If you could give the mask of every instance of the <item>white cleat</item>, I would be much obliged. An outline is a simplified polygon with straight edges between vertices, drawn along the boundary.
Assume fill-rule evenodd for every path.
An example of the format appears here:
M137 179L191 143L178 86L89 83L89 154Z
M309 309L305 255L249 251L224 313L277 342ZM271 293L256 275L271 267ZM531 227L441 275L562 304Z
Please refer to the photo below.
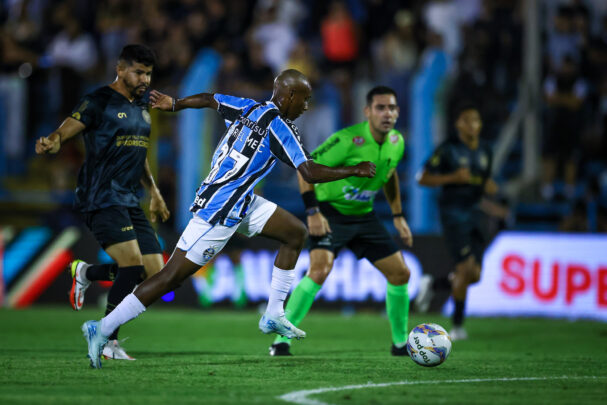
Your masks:
M427 313L434 294L433 287L432 289L434 279L432 275L424 274L421 278L419 284L419 288L418 293L414 301L417 311L421 313Z
M91 266L82 260L74 260L70 265L70 269L73 280L72 286L69 295L71 307L78 312L83 306L85 292L92 283L85 277L86 269Z
M262 332L266 334L273 333L283 336L290 339L293 338L300 339L306 337L306 333L303 331L297 328L289 321L288 321L284 315L278 316L272 316L266 313L262 317L259 322L259 328Z
M459 326L460 327L453 327L449 333L449 335L452 341L461 340L466 340L468 339L468 335L466 331L463 327Z
M100 329L100 321L92 321L92 320L84 323L81 328L88 345L88 353L87 355L90 360L91 367L99 369L102 367L101 362L101 355L108 338L102 335Z
M121 346L118 340L114 339L107 342L103 349L102 355L104 359L125 360L136 360L136 359L128 355L125 350Z

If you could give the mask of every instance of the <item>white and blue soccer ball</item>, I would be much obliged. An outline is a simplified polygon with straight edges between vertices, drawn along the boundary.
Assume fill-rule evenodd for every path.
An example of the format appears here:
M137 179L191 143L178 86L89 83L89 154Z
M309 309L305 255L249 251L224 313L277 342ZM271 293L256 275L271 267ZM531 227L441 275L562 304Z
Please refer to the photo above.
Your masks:
M407 349L412 360L419 365L427 367L432 367L440 365L446 360L450 353L452 348L452 344L451 339L445 329L438 324L430 323L417 325L409 334L407 342Z

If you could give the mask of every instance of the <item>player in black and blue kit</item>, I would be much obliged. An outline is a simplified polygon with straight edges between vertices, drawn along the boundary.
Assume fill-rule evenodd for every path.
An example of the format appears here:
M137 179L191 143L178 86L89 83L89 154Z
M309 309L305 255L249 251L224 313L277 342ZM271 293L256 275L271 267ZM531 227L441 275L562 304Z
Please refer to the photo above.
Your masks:
M101 368L100 351L112 330L136 317L165 293L178 287L182 282L219 253L236 231L247 236L262 235L281 242L274 264L267 308L259 323L259 328L265 333L275 333L292 338L303 338L306 334L291 324L284 316L284 302L295 275L293 270L307 236L305 225L289 212L253 193L254 186L269 173L279 159L297 170L308 183L333 181L352 176L371 177L375 176L375 165L369 162L362 162L355 166L329 167L315 163L303 147L296 127L292 121L306 111L311 94L311 87L306 77L296 70L287 70L275 78L272 99L261 103L250 99L217 94L203 93L181 99L176 99L157 92L151 92L152 107L175 112L184 108L214 108L223 117L227 128L214 153L210 172L197 191L191 208L192 218L182 234L170 259L161 271L141 284L118 305L115 310L100 321L88 321L82 327L88 346L88 354L93 368Z
M490 147L479 140L482 124L480 113L473 104L464 103L457 109L455 126L457 130L457 137L449 139L437 148L426 163L418 181L421 186L441 186L439 206L444 238L446 243L455 262L455 270L449 279L436 280L437 287L450 284L455 306L453 314L453 328L450 332L451 338L455 340L467 339L467 334L463 326L465 302L468 286L480 280L482 258L485 247L485 241L480 228L481 216L481 200L485 194L492 195L497 192L497 185L491 178L492 154ZM431 286L431 279L426 277L420 285L419 299L415 299L418 306L426 307L431 296L428 290Z
M82 215L86 224L102 247L116 263L105 265L90 265L78 259L70 265L73 281L70 297L71 305L76 311L82 308L85 291L93 280L114 280L109 292L106 314L110 313L121 300L143 279L158 272L163 264L162 251L155 233L139 205L142 183L151 194L150 211L153 222L158 217L166 221L169 212L151 174L147 159L151 123L147 93L155 60L153 52L147 47L140 45L127 45L121 52L117 66L117 76L114 82L86 95L61 126L47 137L40 138L36 145L36 153L57 153L64 142L82 132L87 155L78 176L75 207ZM110 334L108 344L104 347L103 355L108 358L133 360L120 346L117 339L118 333L117 329Z

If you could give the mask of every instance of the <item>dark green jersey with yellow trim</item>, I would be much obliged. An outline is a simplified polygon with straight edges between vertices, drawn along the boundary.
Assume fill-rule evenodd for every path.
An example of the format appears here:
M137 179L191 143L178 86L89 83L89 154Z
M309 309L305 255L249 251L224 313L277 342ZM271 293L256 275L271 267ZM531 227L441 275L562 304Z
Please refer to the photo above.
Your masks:
M85 96L73 111L71 117L83 123L87 128L82 132L86 150L85 161L79 172L76 193L75 207L83 213L111 206L120 206L131 207L138 206L142 187L141 182L149 141L151 119L148 110L147 95L131 102L125 97L108 86L104 86Z
M450 174L461 168L469 168L472 180L470 184L447 184L441 187L439 202L442 217L451 217L455 221L464 221L469 217L468 213L479 208L479 204L484 192L484 187L491 174L492 152L489 146L481 142L476 150L469 149L459 138L453 138L446 141L439 146L425 164L425 169L431 174Z

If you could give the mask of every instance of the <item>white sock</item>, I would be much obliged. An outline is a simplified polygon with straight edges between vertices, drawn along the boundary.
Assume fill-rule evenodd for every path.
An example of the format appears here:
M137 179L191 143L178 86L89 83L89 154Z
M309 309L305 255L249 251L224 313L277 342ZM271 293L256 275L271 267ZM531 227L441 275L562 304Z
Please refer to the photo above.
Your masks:
M102 335L109 336L115 329L136 317L146 310L146 308L132 292L124 298L113 311L103 318L100 322L100 330Z
M280 316L284 315L284 302L290 289L295 276L295 273L293 269L289 270L285 270L275 267L274 266L272 274L271 288L266 312L272 316Z
M86 276L86 272L89 267L91 267L91 265L87 264L83 264L82 263L80 272L77 272L76 275L78 281L82 284L89 282L88 278Z

